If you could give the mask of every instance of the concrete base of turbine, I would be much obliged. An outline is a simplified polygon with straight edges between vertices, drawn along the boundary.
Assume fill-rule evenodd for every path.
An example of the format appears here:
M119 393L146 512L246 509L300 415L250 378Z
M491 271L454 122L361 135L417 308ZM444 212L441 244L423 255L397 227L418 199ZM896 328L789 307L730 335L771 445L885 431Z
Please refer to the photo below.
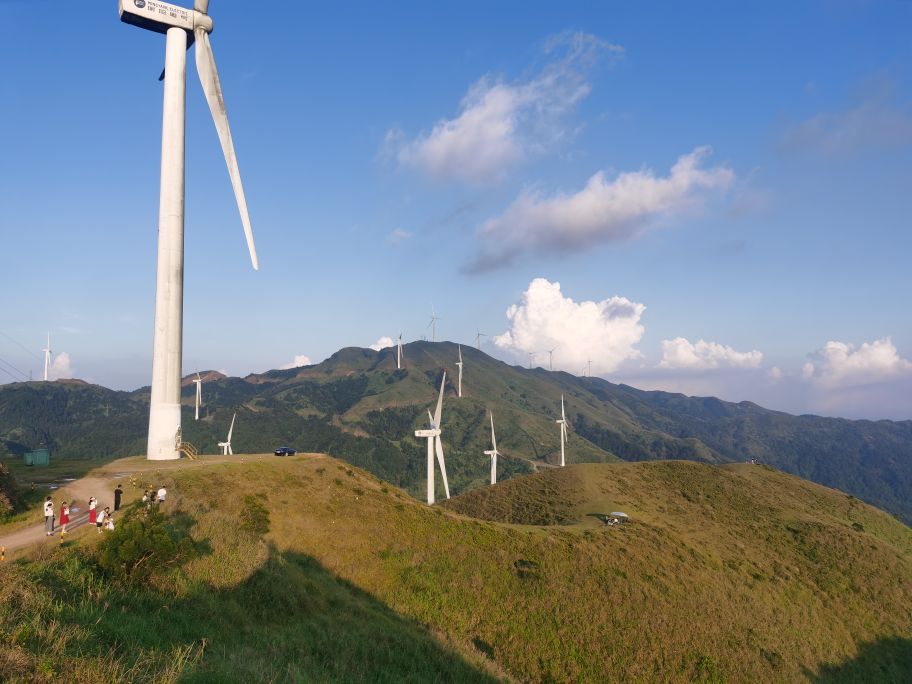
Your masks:
M150 414L149 431L147 447L147 460L175 460L180 458L180 453L177 449L178 437L181 421L181 404L161 404L150 407Z

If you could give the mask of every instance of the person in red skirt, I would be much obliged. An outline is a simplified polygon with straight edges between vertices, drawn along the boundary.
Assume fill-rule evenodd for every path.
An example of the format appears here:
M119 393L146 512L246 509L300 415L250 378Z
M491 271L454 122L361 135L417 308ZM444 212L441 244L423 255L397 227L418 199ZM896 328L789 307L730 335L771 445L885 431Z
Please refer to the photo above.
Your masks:
M89 520L89 524L96 524L96 511L97 501L95 497L90 497L88 501L89 510L88 512Z
M59 522L61 526L61 535L65 534L67 525L70 521L69 514L69 507L67 502L63 502L61 508Z

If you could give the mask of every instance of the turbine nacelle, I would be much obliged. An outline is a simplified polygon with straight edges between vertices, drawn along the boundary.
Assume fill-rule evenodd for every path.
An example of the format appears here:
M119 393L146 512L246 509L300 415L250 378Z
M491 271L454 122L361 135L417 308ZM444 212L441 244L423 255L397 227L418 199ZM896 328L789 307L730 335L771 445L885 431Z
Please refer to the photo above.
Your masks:
M169 28L176 27L192 32L200 28L211 34L213 27L212 19L204 13L193 9L189 9L156 0L118 0L118 11L122 22L165 35Z

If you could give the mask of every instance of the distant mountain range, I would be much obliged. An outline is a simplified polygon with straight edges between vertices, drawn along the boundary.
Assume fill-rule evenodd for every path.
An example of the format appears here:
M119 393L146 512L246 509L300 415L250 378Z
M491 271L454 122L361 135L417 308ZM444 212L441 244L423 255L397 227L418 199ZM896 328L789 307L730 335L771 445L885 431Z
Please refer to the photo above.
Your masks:
M188 376L184 384L183 434L204 453L216 453L216 444L225 438L233 411L239 412L232 442L235 453L262 453L282 445L338 456L420 496L425 478L425 449L414 437L414 430L427 425L426 409L434 403L442 371L448 370L443 419L443 440L452 492L462 492L487 482L490 464L482 452L489 444L488 410L493 411L500 450L499 480L554 464L559 456L559 433L555 422L563 394L571 430L567 453L569 463L681 459L716 463L755 460L857 496L912 523L912 421L864 421L793 415L765 409L749 402L734 403L661 392L647 392L593 378L508 365L472 347L462 347L465 364L462 399L455 396L457 349L453 343L414 342L404 346L404 367L397 371L395 349L344 348L320 364L235 378L208 371L204 376L201 420L193 420L194 387ZM144 452L148 414L148 388L122 393L77 381L16 383L0 386L0 453L17 454L45 443L57 458L82 457L112 458Z

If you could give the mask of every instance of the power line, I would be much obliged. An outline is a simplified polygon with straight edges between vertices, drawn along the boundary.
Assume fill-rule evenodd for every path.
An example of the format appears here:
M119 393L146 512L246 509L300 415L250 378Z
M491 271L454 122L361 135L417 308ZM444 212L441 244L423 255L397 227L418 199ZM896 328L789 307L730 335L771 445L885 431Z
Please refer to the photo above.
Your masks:
M2 358L0 358L0 363L4 364L10 368L11 368L21 375L25 380L29 379L27 375L15 366L10 363ZM0 370L2 370L9 375L15 379L18 379L11 373L0 365Z
M36 351L27 347L17 340L0 330L0 336L4 337L12 342L17 345L28 353L38 358L41 358Z

